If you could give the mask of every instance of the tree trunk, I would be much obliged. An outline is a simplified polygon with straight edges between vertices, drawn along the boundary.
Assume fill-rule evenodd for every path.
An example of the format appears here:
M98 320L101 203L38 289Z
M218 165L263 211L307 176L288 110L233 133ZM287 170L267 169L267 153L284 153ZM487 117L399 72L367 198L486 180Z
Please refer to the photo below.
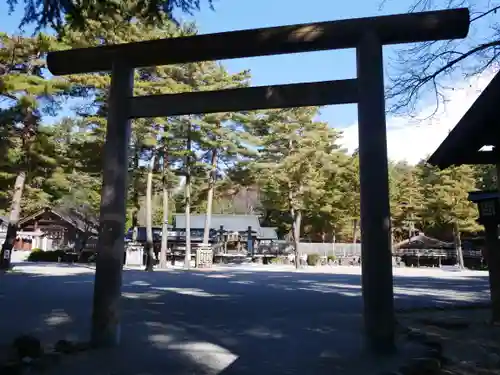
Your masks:
M204 227L203 244L209 244L209 238L211 219L212 214L213 198L217 172L217 159L218 155L216 147L212 151L211 166L211 170L209 178L209 189L207 193L207 205L205 219Z
M10 268L10 262L15 239L16 239L18 227L18 223L20 218L21 204L22 197L26 176L25 172L19 172L15 180L14 191L12 200L8 226L5 240L1 249L0 268L2 269L6 269Z
M288 199L290 214L292 218L292 233L294 244L295 266L296 270L300 268L300 252L299 248L300 240L300 233L301 215L300 211L294 208L292 187L291 183L288 183Z
M133 189L132 200L134 207L132 213L132 228L138 227L138 214L140 210L139 193L139 176L134 172L133 179L134 177L133 185ZM133 163L134 171L139 171L139 153L136 147L133 158Z
M390 241L391 247L391 252L395 251L394 250L394 227L392 223L391 224L391 231L390 229L391 237Z
M299 269L301 267L300 262L301 259L300 256L301 255L299 250L300 240L300 232L302 215L300 210L295 210L295 216L293 222L293 236L294 240L296 265L296 269Z
M80 241L78 250L77 251L77 261L80 262L84 253L84 250L85 248L90 234L88 230L86 229L84 236L84 238ZM125 258L124 260L124 265L125 263ZM126 256L125 254L124 257Z
M167 268L167 260L168 238L168 229L169 207L169 190L168 190L166 173L167 163L166 158L164 155L163 166L162 186L163 192L163 207L162 230L162 236L160 256L160 268Z
M152 220L152 200L153 178L153 174L155 163L155 154L153 154L150 161L150 167L148 171L147 180L146 203L146 244L145 248L146 258L146 271L153 271L154 267L154 245L153 241Z
M358 221L359 220L355 219L353 221L353 243L356 244L357 242L357 231Z
M186 159L186 164L185 169L186 169L185 192L185 229L186 233L185 238L185 251L184 268L189 269L191 265L191 238L190 234L191 228L190 222L191 190L191 154L191 125L189 124L187 132Z
M461 270L465 268L464 263L462 247L460 231L459 230L458 223L454 222L454 233L456 252L457 262Z
M90 229L87 229L86 227L83 239L80 241L80 245L78 251L78 252L80 256L83 252L87 244L89 236L90 236Z

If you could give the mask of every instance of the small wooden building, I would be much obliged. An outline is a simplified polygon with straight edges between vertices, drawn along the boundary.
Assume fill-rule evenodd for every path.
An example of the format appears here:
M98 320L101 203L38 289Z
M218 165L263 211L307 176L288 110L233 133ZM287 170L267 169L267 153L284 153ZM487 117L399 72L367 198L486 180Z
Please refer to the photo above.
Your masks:
M400 258L407 266L437 266L456 263L456 255L455 244L446 242L433 238L429 237L423 234L420 234L394 245L393 251L393 255Z
M275 227L261 227L260 235L257 238L255 246L258 253L269 254L280 253L280 248L277 243L278 239L278 235Z
M41 233L45 241L43 246L46 250L67 249L81 250L83 246L86 249L95 247L98 225L95 219L81 215L74 211L48 207L20 220L19 225L19 230L23 232L30 232ZM25 250L32 250L33 248L29 241L20 240L24 241L21 247Z

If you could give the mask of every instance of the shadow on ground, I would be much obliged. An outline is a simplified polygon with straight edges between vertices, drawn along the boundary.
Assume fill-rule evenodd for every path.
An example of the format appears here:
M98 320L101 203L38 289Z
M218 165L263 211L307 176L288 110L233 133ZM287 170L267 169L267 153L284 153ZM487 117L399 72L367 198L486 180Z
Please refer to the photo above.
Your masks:
M82 373L96 373L96 369L121 374L283 374L305 374L342 373L346 369L360 364L359 352L362 345L361 334L361 300L360 275L298 273L292 272L214 271L171 271L149 273L128 270L123 275L122 328L122 345L119 351L103 351L91 365L85 357L74 359ZM93 288L93 270L81 267L45 265L33 265L33 271L25 264L26 273L0 274L0 343L6 343L22 333L33 333L48 343L53 343L59 339L88 339ZM447 279L424 277L395 277L395 302L398 309L438 305L461 304L487 300L489 296L487 276ZM56 275L45 275L44 266L51 270L57 268ZM66 367L61 373L69 371Z

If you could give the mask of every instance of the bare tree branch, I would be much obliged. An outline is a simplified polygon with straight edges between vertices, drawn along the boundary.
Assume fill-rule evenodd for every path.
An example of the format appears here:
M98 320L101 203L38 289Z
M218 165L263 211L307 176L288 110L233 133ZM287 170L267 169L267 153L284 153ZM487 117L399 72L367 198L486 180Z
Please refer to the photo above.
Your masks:
M414 116L417 111L421 99L429 94L434 98L436 107L431 116L437 113L439 106L446 101L445 92L450 81L454 84L458 80L468 79L494 67L499 62L500 50L500 26L495 15L500 8L500 5L489 0L414 0L408 12L423 11L446 8L451 8L467 6L471 11L471 29L468 37L463 40L455 40L421 43L396 50L389 60L387 96L389 105L389 111L394 114L404 114ZM390 0L382 0L383 7Z
M471 18L470 23L471 21L471 23L481 19L482 18L492 13L496 13L499 8L500 10L500 6L497 6L491 9L486 12L480 13L478 16Z

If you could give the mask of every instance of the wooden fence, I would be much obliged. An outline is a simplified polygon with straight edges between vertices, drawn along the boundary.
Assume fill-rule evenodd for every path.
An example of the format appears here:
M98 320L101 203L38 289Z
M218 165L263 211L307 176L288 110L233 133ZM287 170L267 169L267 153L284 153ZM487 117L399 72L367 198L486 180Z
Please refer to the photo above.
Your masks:
M357 243L315 243L301 242L299 245L299 251L303 254L308 254L317 253L323 256L348 257L351 256L355 257L361 255L361 244Z

